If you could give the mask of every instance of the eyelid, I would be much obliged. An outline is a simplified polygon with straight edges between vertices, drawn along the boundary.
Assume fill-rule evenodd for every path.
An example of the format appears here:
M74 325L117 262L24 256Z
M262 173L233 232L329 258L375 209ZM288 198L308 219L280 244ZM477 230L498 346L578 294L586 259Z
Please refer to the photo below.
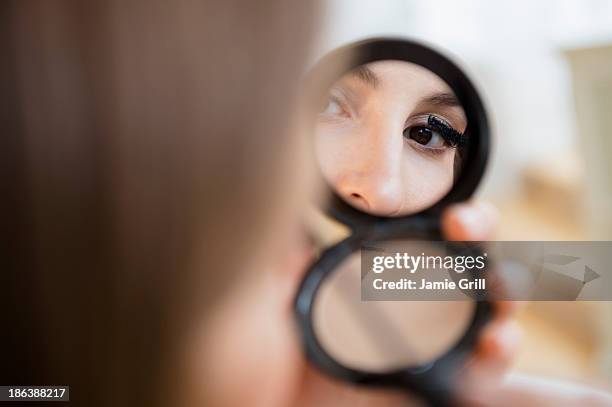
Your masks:
M449 121L437 114L431 113L427 113L425 114L421 114L414 116L408 118L405 125L405 128L409 127L413 127L418 125L423 126L427 126L430 117L434 117L440 121L447 126L452 128Z
M440 134L451 147L462 147L467 145L468 137L464 134L460 132L451 125L449 121L439 115L429 113L431 114L423 114L410 118L405 125L405 128L417 126L421 126L433 128L435 130L440 133Z
M329 91L327 95L327 101L332 101L338 104L343 111L346 112L346 116L354 116L354 110L351 105L349 98L346 93L341 87L337 86L333 86Z

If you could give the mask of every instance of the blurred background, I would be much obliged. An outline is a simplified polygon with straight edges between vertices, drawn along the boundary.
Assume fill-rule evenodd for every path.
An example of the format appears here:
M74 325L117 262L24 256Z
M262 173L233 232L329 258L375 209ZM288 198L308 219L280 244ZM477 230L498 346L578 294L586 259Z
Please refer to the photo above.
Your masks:
M313 59L336 47L355 40L373 36L401 36L422 40L449 55L462 66L480 89L489 109L494 131L494 153L486 176L478 195L495 203L502 214L497 240L612 240L612 57L612 2L605 0L509 0L492 2L487 0L377 0L326 0L327 16ZM529 304L519 317L526 335L523 349L514 367L520 371L593 383L612 383L612 304L603 302L538 302Z

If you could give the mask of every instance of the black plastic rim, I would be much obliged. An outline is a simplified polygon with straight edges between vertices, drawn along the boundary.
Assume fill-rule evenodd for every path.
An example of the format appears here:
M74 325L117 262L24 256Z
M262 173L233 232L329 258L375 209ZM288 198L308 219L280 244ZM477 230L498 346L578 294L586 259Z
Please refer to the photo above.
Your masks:
M448 58L431 48L410 40L395 38L375 38L361 41L344 46L331 52L322 58L309 75L309 86L318 93L316 97L322 97L337 79L358 66L382 60L398 60L417 64L431 71L446 82L458 98L466 114L470 138L470 145L462 169L452 188L439 202L420 212L404 216L390 218L373 215L361 211L346 202L329 187L328 211L331 216L354 230L365 228L378 224L427 217L438 217L442 209L453 203L464 201L472 196L484 174L488 161L490 146L490 129L485 107L475 87L463 71ZM348 61L342 68L338 70L338 61ZM320 179L324 180L323 174L319 174Z
M427 366L418 366L381 373L374 373L351 368L338 363L332 356L327 353L319 341L313 325L313 313L317 292L324 282L334 271L341 262L360 249L364 241L361 237L352 235L336 245L326 250L309 270L300 287L295 302L295 311L307 357L313 364L326 373L342 380L361 385L396 388L411 391L433 405L445 405L450 403L455 382L454 374L476 345L479 333L490 320L492 313L492 303L485 301L477 301L472 319L465 332L451 349ZM397 230L380 240L391 240L405 236Z

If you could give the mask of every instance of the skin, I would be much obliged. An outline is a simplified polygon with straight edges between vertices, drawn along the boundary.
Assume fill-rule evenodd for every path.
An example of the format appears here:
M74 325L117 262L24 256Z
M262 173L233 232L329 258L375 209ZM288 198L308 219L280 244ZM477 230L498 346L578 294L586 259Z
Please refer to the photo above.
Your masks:
M448 85L440 78L431 72L417 65L399 61L382 61L366 65L345 75L330 90L328 103L318 117L316 131L317 156L324 176L345 200L362 210L382 216L396 216L417 212L430 206L444 196L453 186L455 151L435 129L429 130L427 121L430 114L461 134L467 126L465 114ZM431 132L418 134L419 129ZM431 136L424 139L425 134Z

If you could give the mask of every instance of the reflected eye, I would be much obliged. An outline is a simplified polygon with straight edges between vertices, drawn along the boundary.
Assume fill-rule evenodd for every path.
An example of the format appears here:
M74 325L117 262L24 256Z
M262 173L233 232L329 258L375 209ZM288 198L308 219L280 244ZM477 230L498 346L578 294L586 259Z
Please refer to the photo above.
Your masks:
M322 113L330 115L340 115L344 112L339 102L333 98L330 97L327 102L327 104L323 110Z
M405 129L403 133L406 138L415 142L424 147L435 149L440 149L445 148L448 144L439 132L429 127L423 126L414 126Z
M339 99L333 96L329 96L329 97L325 106L321 111L320 114L330 116L344 116L348 118L349 114Z

